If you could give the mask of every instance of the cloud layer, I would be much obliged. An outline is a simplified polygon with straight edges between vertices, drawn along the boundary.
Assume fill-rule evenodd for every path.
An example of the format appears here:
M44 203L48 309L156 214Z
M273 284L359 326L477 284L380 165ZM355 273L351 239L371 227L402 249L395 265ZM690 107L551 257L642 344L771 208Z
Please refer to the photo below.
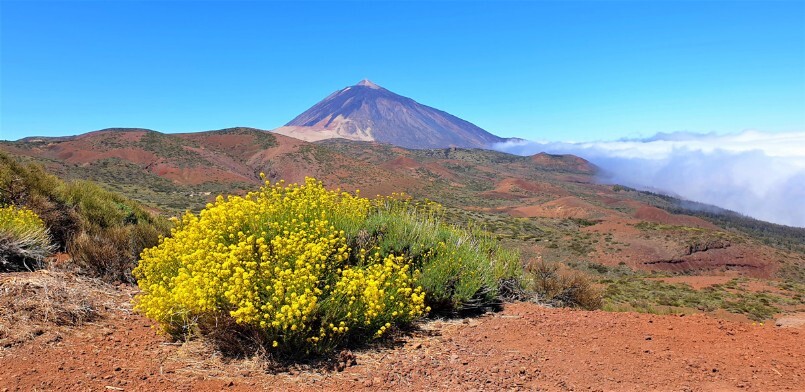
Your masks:
M521 155L529 155L540 152L574 154L589 160L603 169L601 181L621 184L637 188L663 191L691 200L711 204L763 220L793 226L805 227L805 132L783 133L767 133L755 131L747 131L742 133L723 135L681 132L673 133L661 133L649 138L577 143L563 142L514 141L497 144L495 149Z

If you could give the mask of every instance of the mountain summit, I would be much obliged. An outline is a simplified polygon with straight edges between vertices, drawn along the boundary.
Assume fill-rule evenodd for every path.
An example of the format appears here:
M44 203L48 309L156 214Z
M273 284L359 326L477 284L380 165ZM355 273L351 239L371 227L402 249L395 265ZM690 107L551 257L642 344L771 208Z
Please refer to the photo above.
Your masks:
M381 87L367 79L363 79L363 80L359 82L356 86L362 86L371 88L376 89L381 89Z
M332 138L341 138L364 141L376 141L408 148L442 148L447 147L488 148L491 144L505 140L486 131L476 125L445 112L419 103L410 98L398 95L368 80L364 79L354 86L350 86L333 93L274 132L309 141L314 141Z

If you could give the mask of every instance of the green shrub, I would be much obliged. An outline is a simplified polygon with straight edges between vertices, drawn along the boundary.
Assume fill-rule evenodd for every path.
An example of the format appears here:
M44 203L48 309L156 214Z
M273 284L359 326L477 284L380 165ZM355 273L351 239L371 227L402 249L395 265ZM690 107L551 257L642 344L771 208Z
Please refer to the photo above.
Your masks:
M80 217L63 202L64 197L62 183L59 179L45 172L39 165L25 165L18 163L10 156L0 153L0 205L11 205L27 207L35 212L44 222L45 226L49 229L51 237L60 249L64 249L69 238L80 230Z
M428 203L418 204L392 198L382 200L377 212L367 219L364 227L374 245L384 253L404 254L422 271L420 282L427 294L426 301L434 310L447 311L459 311L485 307L498 302L500 285L508 281L519 281L522 273L519 256L515 251L502 249L490 236L479 231L470 232L441 223L439 207Z
M136 265L140 254L145 248L154 246L158 243L160 235L168 234L169 222L155 217L145 211L134 202L104 189L94 183L86 181L79 181L66 184L64 190L66 204L72 206L79 215L82 230L69 239L66 249L81 272L109 281L135 282L131 272Z

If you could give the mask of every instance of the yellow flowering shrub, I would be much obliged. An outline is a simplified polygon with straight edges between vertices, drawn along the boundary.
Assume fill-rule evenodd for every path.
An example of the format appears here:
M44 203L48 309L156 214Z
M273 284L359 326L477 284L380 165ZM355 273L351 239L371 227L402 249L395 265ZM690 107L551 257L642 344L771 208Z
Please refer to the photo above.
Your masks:
M48 232L43 222L38 215L29 209L11 205L0 208L0 271L7 271L25 269L30 270L39 266L43 259L49 255L53 249Z
M410 322L426 313L425 295L417 283L420 273L413 268L409 259L389 253L373 253L350 242L374 208L372 201L344 192L326 190L319 181L308 177L303 185L266 182L260 189L245 196L219 197L197 215L188 212L176 223L171 236L162 240L158 246L143 251L139 265L133 272L142 291L136 302L136 308L157 321L169 333L180 334L227 319L244 328L259 332L261 339L278 351L311 353L330 350L344 340L379 337L391 326Z
M13 204L5 207L0 207L0 231L12 233L22 234L32 230L44 228L44 223L31 209L15 207Z

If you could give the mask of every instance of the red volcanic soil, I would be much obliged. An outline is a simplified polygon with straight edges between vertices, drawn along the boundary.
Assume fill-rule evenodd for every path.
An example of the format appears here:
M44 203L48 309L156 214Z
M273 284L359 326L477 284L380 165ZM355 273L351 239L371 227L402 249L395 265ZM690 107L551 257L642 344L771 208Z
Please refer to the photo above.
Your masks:
M805 332L801 325L783 328L721 320L702 315L684 317L546 308L526 303L508 304L502 312L471 319L430 322L392 348L355 352L357 364L341 372L322 370L293 370L276 374L263 373L249 361L228 362L193 349L193 342L183 347L158 335L144 317L119 310L111 317L78 329L66 330L59 339L40 339L0 351L0 384L11 391L52 390L244 391L261 390L556 390L608 390L709 391L737 390L758 391L800 390L805 383Z
M541 196L561 197L568 196L570 193L564 189L546 182L529 181L521 178L507 178L498 182L493 190L483 192L479 195L485 197L511 199L532 197Z
M157 159L156 155L150 152L134 148L125 148L103 151L97 151L80 149L70 145L63 144L54 147L52 151L57 159L63 160L68 163L77 164L86 164L95 161L111 158L119 158L133 163L142 164L147 164Z
M385 168L394 169L400 169L415 170L422 167L420 163L408 157L401 156L390 161L383 165Z
M599 219L612 214L612 212L591 204L574 196L567 196L552 201L532 206L518 207L511 210L510 214L516 217L537 217L560 218L595 219Z
M719 229L715 225L700 218L686 215L681 215L671 214L664 210L637 202L633 202L629 204L637 207L634 217L638 219L662 224L704 228L713 229Z
M166 178L181 184L192 185L200 184L212 181L231 182L252 182L256 181L254 178L238 175L234 173L215 168L209 168L197 167L187 168L177 167L169 164L157 163L150 167L151 172L161 177Z

